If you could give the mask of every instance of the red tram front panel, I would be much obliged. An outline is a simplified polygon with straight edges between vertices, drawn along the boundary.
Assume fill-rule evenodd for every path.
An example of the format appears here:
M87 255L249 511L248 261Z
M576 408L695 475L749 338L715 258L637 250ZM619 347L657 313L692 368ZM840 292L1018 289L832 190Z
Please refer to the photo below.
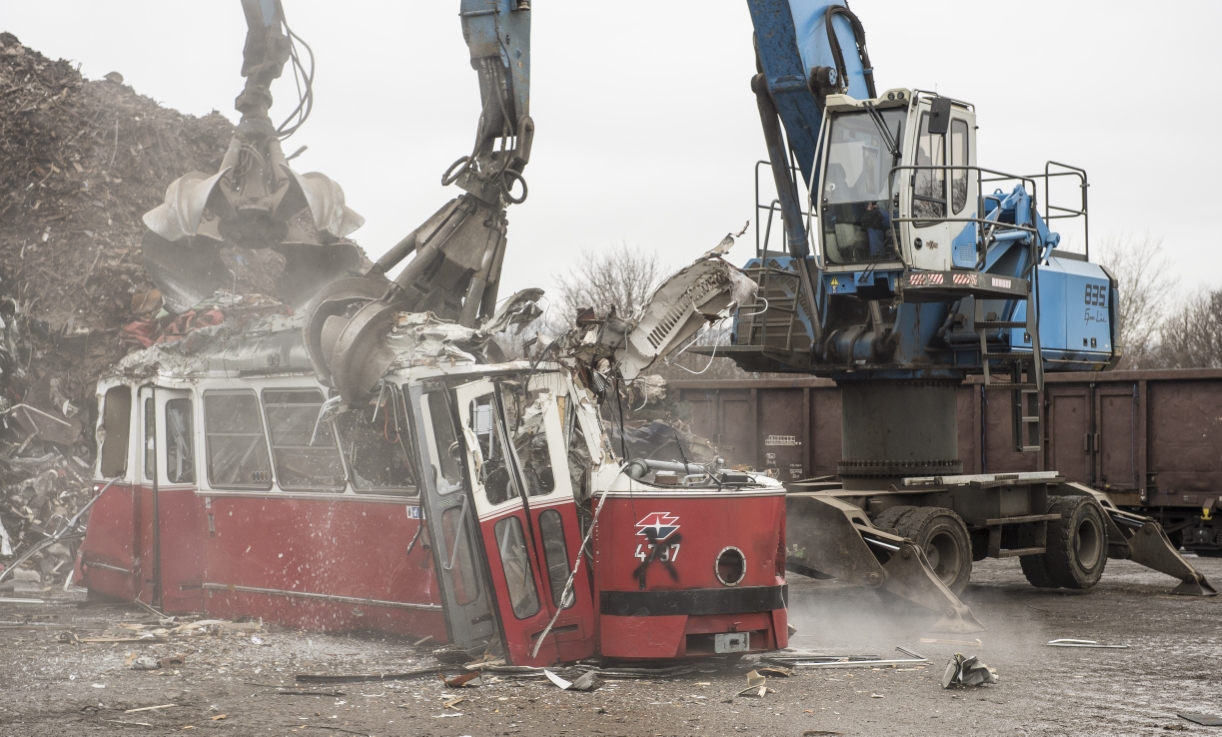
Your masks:
M668 658L728 652L755 652L788 646L784 560L785 499L783 489L658 491L638 484L631 490L611 491L594 534L594 576L600 616L600 653L606 657L623 659Z

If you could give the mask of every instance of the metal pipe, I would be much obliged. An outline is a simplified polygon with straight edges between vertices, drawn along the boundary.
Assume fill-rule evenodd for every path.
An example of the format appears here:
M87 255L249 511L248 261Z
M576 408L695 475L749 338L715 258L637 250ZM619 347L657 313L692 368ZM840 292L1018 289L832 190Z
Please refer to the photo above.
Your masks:
M417 245L418 234L420 229L416 228L394 245L375 263L373 271L384 273L395 266L414 251Z
M157 414L156 385L150 385L150 399L153 405L152 422L151 426L153 451L152 457L152 496L153 518L152 532L153 576L153 587L152 606L157 607L162 607L161 552L160 539L159 486L158 482L159 468L157 461L158 448L156 414Z
M798 203L797 189L788 167L788 159L780 130L778 112L768 90L765 76L761 73L754 76L751 83L757 102L774 180L781 206L782 220L785 228L787 249L794 258L803 259L809 255L808 237L803 223L802 210Z
M703 465L692 463L685 463L637 458L626 465L624 470L631 478L640 479L652 471L667 471L688 474L708 474L708 469Z

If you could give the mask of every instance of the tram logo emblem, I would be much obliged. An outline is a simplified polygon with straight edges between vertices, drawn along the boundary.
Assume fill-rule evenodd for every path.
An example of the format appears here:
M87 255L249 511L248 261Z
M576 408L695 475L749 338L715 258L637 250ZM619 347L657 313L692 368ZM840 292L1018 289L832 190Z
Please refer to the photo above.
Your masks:
M679 530L679 517L666 512L654 512L647 515L635 525L637 529L637 535L646 537L653 542L659 542L664 541ZM653 534L649 534L651 529Z

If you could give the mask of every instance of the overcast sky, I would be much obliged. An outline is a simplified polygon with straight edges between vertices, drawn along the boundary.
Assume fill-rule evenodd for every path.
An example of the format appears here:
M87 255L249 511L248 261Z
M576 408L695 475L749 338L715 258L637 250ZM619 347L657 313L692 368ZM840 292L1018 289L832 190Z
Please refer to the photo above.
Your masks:
M878 87L931 88L977 105L979 164L997 170L1034 172L1049 158L1082 166L1090 173L1091 246L1120 235L1157 238L1182 288L1221 287L1222 246L1213 198L1222 161L1222 96L1210 86L1222 69L1222 2L1103 2L1030 0L1019 7L954 0L858 0L851 5L864 23ZM503 293L534 284L549 289L584 249L626 244L653 252L667 265L682 266L753 217L754 164L765 152L749 80L754 71L750 17L742 0L611 2L534 0L531 113L537 125L526 204L512 207ZM479 110L477 84L460 31L457 0L283 0L290 26L314 48L317 59L315 111L306 125L284 148L310 147L293 168L322 171L343 185L350 205L368 220L354 235L374 258L459 191L440 187L440 175L453 160L470 151ZM0 0L0 27L48 56L75 60L89 79L117 70L135 90L186 113L205 114L215 109L234 120L245 25L238 0ZM279 82L273 117L283 116L296 100L290 82ZM732 261L745 261L753 246L748 240L731 253Z

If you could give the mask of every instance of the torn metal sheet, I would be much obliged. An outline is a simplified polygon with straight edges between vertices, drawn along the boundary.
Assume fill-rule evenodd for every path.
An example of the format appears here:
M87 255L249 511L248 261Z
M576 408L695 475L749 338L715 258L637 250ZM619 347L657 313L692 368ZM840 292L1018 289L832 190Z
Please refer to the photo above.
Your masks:
M766 694L772 690L766 687L767 678L756 670L752 670L746 674L748 687L738 692L735 696L749 696L759 698L763 698Z
M1081 648L1128 649L1130 646L1126 644L1104 644L1092 640L1070 639L1066 638L1053 640L1048 642L1046 646L1058 647Z
M795 668L845 668L876 667L898 665L923 664L929 663L927 658L905 648L896 646L896 650L910 656L909 658L885 659L875 655L844 655L809 653L786 651L764 657L765 661Z
M978 638L970 641L965 640L926 638L919 638L920 643L935 644L943 644L960 646L979 647L983 646L982 640Z
M595 670L588 670L581 674L578 678L571 682L561 677L549 669L544 669L543 673L545 677L562 690L585 691L591 691L597 688L598 682Z
M957 652L948 663L940 684L945 689L960 686L966 687L997 683L998 678L995 670L980 662L976 656L966 657Z
M616 364L620 375L630 382L656 360L668 354L706 325L726 317L739 305L753 302L757 286L747 275L718 256L714 255L699 260L665 280L649 300L625 337L624 343L616 352Z
M1178 713L1178 716L1189 721L1205 726L1222 726L1222 717L1210 714L1185 712L1183 713Z

